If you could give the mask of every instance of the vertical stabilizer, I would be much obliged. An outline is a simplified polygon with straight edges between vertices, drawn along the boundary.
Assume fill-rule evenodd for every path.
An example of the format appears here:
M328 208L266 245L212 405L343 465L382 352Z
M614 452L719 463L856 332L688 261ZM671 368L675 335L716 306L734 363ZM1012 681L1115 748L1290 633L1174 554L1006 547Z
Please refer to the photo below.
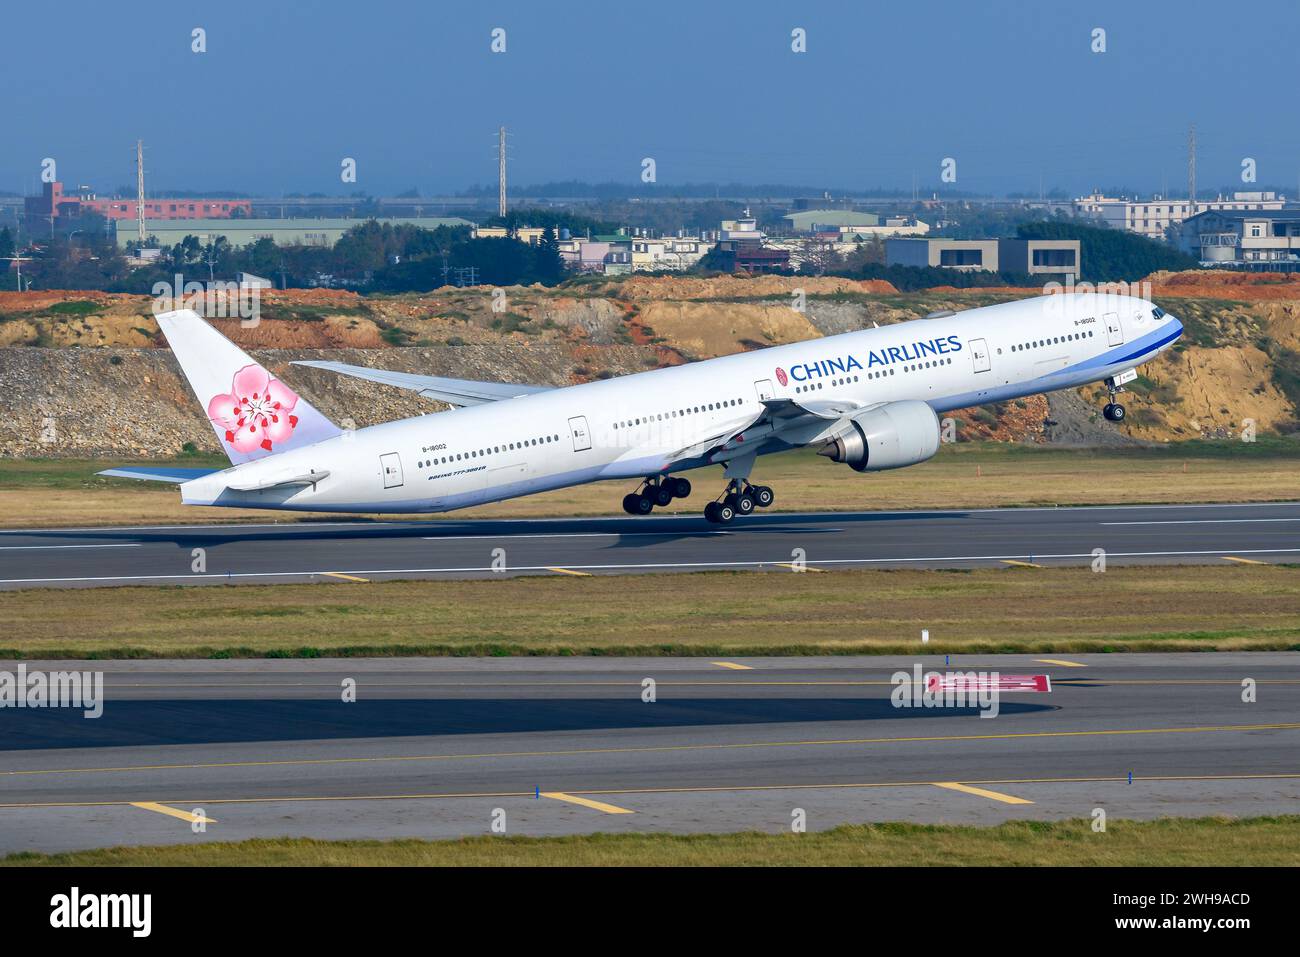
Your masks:
M183 372L232 463L240 464L331 438L342 433L336 425L221 334L194 311L186 309L161 314L156 318Z

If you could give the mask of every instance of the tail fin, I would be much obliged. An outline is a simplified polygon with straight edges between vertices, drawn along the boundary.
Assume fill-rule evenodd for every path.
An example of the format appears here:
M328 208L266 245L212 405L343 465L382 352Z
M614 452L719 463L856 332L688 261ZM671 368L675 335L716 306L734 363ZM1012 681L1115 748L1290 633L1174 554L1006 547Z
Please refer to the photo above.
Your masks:
M342 434L337 426L191 310L180 310L157 315L157 320L183 372L233 464L240 464L327 439Z

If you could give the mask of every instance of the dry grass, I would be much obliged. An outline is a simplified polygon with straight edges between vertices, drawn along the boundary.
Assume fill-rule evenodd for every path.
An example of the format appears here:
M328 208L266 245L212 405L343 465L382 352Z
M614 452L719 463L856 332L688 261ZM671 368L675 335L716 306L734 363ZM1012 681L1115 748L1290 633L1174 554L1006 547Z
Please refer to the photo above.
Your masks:
M905 653L918 649L920 628L929 628L931 653L1300 649L1300 574L1289 566L1114 567L1100 575L1085 568L983 569L970 571L848 570L809 575L776 568L769 572L709 572L664 576L523 577L515 579L143 588L0 591L0 617L6 624L0 655L20 657L451 655L743 655Z
M906 470L860 475L808 452L765 457L759 461L754 480L777 488L777 510L819 511L1095 504L1278 501L1300 497L1300 444L1250 445L1227 443L1190 443L1183 449L1070 450L978 444L945 447L934 460ZM31 527L295 520L321 517L278 512L181 507L176 489L165 485L94 478L92 473L116 463L63 460L0 462L0 509L5 527ZM621 515L620 501L633 482L597 483L451 513L456 519ZM695 514L722 479L718 469L689 473L698 493L666 510L670 513ZM185 465L224 464L195 459Z
M776 866L1300 866L1300 816L1240 819L1163 819L1147 822L1111 820L1105 833L1094 833L1088 820L1007 823L993 827L887 824L841 826L830 831L774 835L754 833L685 835L609 834L555 838L479 837L450 841L326 841L282 838L179 846L117 848L51 855L21 853L0 859L0 864L11 866Z

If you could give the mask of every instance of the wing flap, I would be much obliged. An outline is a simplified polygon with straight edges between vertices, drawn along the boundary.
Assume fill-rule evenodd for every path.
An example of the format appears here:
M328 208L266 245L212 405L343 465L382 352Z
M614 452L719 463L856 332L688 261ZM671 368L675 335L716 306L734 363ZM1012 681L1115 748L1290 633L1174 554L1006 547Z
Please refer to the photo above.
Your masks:
M291 364L321 369L365 380L414 391L427 398L458 406L468 406L503 400L550 390L548 386L477 381L424 375L371 368L324 360L301 360Z

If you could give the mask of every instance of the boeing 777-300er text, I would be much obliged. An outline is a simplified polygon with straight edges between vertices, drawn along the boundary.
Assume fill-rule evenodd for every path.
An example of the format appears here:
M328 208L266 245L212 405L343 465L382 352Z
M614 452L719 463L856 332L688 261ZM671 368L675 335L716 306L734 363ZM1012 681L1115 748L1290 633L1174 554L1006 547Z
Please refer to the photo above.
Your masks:
M1099 292L1048 295L560 388L443 378L321 361L297 363L406 389L457 408L353 430L343 430L189 309L161 314L157 320L232 464L224 470L147 467L110 469L99 474L176 483L184 504L326 512L407 513L442 512L601 480L624 479L638 482L621 504L628 513L643 515L691 493L691 482L676 473L715 464L723 466L725 486L703 511L706 519L724 523L774 503L773 489L748 481L757 456L809 446L860 473L924 463L941 444L941 412L1104 381L1112 397L1102 412L1113 423L1126 414L1114 398L1142 364L1172 345L1184 331L1180 321L1145 299Z

